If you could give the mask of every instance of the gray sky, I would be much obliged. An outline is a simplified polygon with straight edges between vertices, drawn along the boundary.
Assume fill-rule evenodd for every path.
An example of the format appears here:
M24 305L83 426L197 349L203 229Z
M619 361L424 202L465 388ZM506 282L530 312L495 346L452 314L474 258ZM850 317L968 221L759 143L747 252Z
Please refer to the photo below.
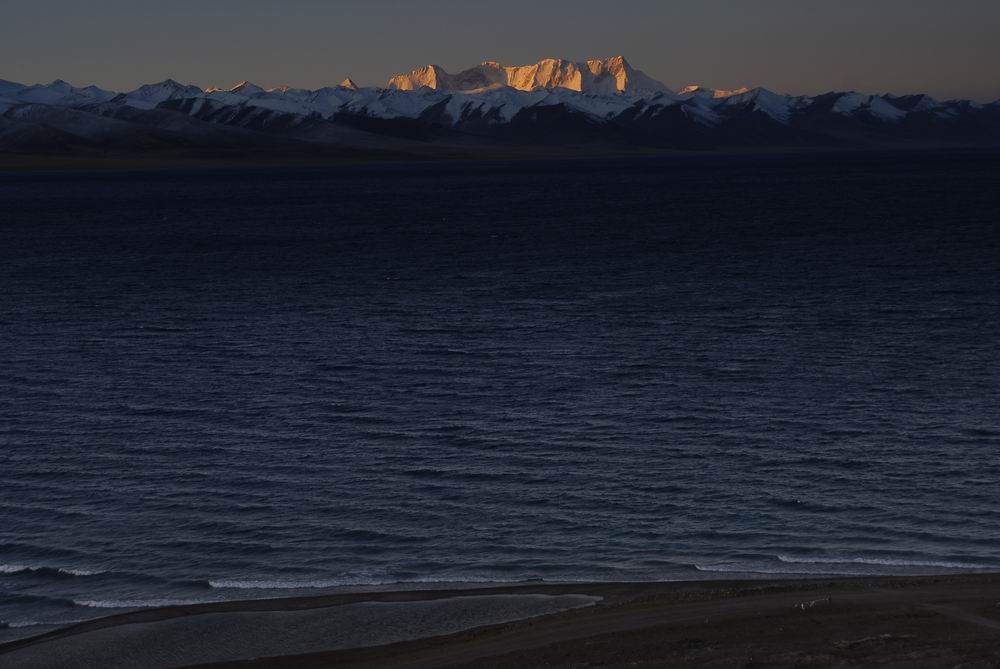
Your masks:
M453 72L486 60L522 65L547 57L578 59L623 54L636 67L675 88L691 83L723 88L760 85L782 93L810 94L849 89L873 93L926 92L943 98L964 97L988 101L1000 98L1000 0L574 0L480 2L471 0L4 0L0 9L0 78L28 83L45 82L58 78L122 91L169 77L202 86L234 84L245 78L264 86L285 84L312 88L337 83L349 75L362 85L381 85L392 74L433 62Z

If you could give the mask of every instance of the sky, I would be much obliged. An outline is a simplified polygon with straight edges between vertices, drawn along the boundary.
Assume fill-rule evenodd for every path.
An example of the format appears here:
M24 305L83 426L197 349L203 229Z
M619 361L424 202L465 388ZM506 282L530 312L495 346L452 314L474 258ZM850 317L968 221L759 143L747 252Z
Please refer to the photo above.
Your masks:
M0 9L0 78L30 84L59 79L121 91L168 78L201 86L230 86L245 79L266 87L284 85L312 88L338 83L349 76L362 85L383 85L390 75L433 63L455 72L489 59L516 66L549 57L577 60L623 54L633 66L675 88L694 83L719 88L760 85L780 93L815 94L832 90L856 90L868 93L926 93L943 98L1000 99L1000 0L633 0L505 0L498 2L439 0L49 0L3 0Z

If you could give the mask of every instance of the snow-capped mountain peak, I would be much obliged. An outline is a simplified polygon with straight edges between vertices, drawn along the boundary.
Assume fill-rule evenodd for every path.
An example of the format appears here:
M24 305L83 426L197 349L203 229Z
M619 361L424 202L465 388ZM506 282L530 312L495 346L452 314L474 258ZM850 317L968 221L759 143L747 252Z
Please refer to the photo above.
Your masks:
M157 83L144 85L130 92L117 96L115 100L140 109L151 109L168 100L199 96L203 94L202 90L195 86L182 84L169 78Z
M681 95L706 97L714 99L721 98L726 98L747 93L752 90L746 87L730 90L714 89L695 84L686 86L677 92Z
M907 116L907 112L897 107L884 97L873 95L867 95L855 92L848 92L840 94L834 94L835 100L831 109L833 113L846 116L865 115L872 117L884 122L898 122Z
M250 96L265 92L265 89L245 80L230 88L227 92L241 95Z
M938 110L944 106L941 102L927 95L922 94L905 96L898 96L890 94L881 96L886 100L899 109L911 112L930 112Z
M38 104L49 104L78 105L111 100L116 94L111 91L107 91L94 86L89 86L85 88L78 88L58 78L49 84L39 84L23 87L17 90L10 91L19 101Z
M485 61L474 67L452 75L437 65L430 65L390 78L387 88L409 91L427 88L448 92L467 92L488 90L501 87L508 87L523 91L564 89L584 93L603 95L621 94L646 95L670 91L666 86L632 67L623 56L575 62L558 59L544 59L532 65L506 66L494 61Z
M728 95L716 95L715 99L720 100L722 105L728 107L742 107L750 111L762 113L781 123L787 123L790 119L793 107L790 98L772 92L764 88L744 89L736 91L727 91Z
M444 81L449 75L439 66L433 64L415 69L406 74L395 75L388 80L387 87L391 89L402 90L418 90L422 88L437 89L446 87Z

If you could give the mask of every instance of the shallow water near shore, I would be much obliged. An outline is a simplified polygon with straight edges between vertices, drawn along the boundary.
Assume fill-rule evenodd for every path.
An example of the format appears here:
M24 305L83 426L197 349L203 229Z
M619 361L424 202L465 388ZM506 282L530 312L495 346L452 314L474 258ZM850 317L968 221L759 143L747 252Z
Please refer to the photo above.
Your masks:
M74 666L82 669L113 666L161 669L282 655L290 655L382 645L451 634L474 628L539 617L595 605L602 598L579 595L509 595L471 596L404 602L371 602L349 603L327 608L310 608L299 611L276 611L204 614L151 623L134 623L91 632L64 640L51 640L40 648L31 647L3 655L4 666L9 669L45 669L62 664L68 656L74 658Z
M41 624L66 623L128 608L378 585L593 580L672 580L719 577L947 573L1000 569L1000 226L1000 155L976 152L802 158L683 160L528 165L398 166L352 170L228 170L88 176L34 175L0 180L0 642Z

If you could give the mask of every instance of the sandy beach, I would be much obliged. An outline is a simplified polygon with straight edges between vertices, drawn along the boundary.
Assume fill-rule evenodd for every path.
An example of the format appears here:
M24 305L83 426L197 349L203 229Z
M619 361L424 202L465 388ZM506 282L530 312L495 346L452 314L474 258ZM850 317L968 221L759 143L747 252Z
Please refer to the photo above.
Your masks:
M674 666L717 667L995 667L1000 665L1000 574L932 577L649 583L535 584L468 590L377 592L237 602L146 610L108 617L0 646L0 665L9 669L64 667L174 668L179 667L485 667Z

